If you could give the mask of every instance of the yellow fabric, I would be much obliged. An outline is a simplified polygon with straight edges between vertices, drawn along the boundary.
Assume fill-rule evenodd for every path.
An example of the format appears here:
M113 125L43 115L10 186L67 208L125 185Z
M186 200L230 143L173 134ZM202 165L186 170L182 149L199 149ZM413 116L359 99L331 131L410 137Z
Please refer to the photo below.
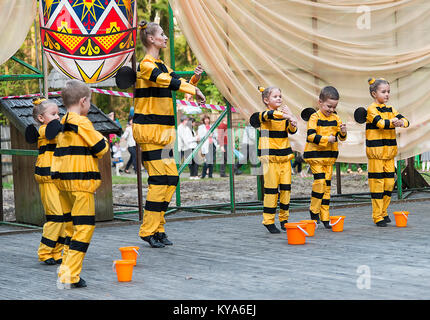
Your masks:
M94 194L89 192L80 192L60 191L60 197L62 201L66 203L66 207L70 209L72 222L66 223L65 226L65 230L66 236L70 238L70 241L67 252L66 249L63 254L63 260L59 270L58 276L61 283L75 283L79 281L85 255L88 249L95 227L95 205Z
M369 159L386 159L384 160L392 159L397 155L398 149L396 139L396 127L389 121L395 117L402 119L405 127L409 127L409 121L395 109L391 106L387 106L383 104L372 103L367 109L366 130L366 154Z
M285 120L282 113L280 111L267 109L268 110L258 113L252 115L258 120L258 124L254 124L256 128L260 128L260 134L258 148L258 154L261 162L283 162L291 160L294 156L293 152L290 145L288 134L296 134L297 128L292 126L289 121Z
M2 0L0 3L0 44L1 42L0 51L0 65L7 61L12 56L16 53L22 45L34 21L37 10L37 0Z
M61 191L75 191L90 192L94 193L101 183L101 178L98 166L98 160L110 149L106 139L102 134L95 130L92 123L87 117L81 116L73 112L68 112L60 121L64 124L67 118L68 129L57 135L57 144L52 161L51 172L51 177ZM73 129L78 131L76 133Z
M147 143L161 145L167 145L173 143L176 136L173 103L171 91L176 90L194 95L196 92L196 88L184 79L178 77L171 68L167 67L162 60L156 59L147 53L139 65L137 75L135 95L135 102L133 124L133 135L136 142L140 144Z
M322 87L329 85L336 87L340 94L338 114L348 129L348 138L339 150L339 162L366 163L365 140L365 126L354 121L353 114L356 108L369 105L373 100L369 93L368 78L386 78L391 84L390 104L411 121L411 127L397 129L398 158L403 159L430 150L430 115L429 111L430 81L430 32L430 0L401 0L397 1L377 0L291 0L279 1L263 0L255 1L233 0L170 0L175 17L191 48L206 72L226 99L247 118L259 109L261 94L257 89L258 84L264 87L273 86L281 87L284 100L297 118L305 107L317 107L318 95ZM306 139L306 122L299 119L298 133L290 138L293 150L303 152Z
M286 161L284 162L263 162L264 184L263 219L262 223L265 225L274 224L276 211L278 202L278 189L279 191L279 198L280 208L278 217L280 222L289 220L289 210L291 187L291 161Z
M385 160L383 159L368 159L368 182L372 200L372 215L374 223L381 221L387 214L387 210L391 200L391 195L395 182L395 170L394 159Z
M144 237L152 235L158 232L162 233L165 232L164 226L165 222L164 215L175 191L179 179L176 164L173 156L173 152L171 148L164 148L160 145L142 144L142 158L144 166L148 173L148 189L144 212L143 220L139 232L139 237Z
M57 260L61 258L63 248L65 239L65 234L63 212L59 196L59 191L54 183L40 183L39 186L42 204L44 208L46 217L46 221L43 227L42 239L38 251L38 256L40 261L44 261L50 258Z
M56 145L56 139L48 140L45 135L46 125L42 125L39 129L38 146L39 154L36 161L35 170L35 180L40 183L52 182L50 169L51 167L52 159Z
M347 137L347 134L343 135L340 131L341 120L336 114L332 114L327 118L320 110L312 114L308 122L307 131L307 136L305 148L303 156L306 162L310 164L314 163L316 164L331 165L335 163L338 156L338 142L331 143L327 142L330 135L336 136L338 140L345 141Z
M333 170L333 164L328 165L317 163L311 163L310 167L314 177L314 181L312 187L311 199L310 208L310 212L320 215L320 221L329 221L329 207L330 201L331 181Z

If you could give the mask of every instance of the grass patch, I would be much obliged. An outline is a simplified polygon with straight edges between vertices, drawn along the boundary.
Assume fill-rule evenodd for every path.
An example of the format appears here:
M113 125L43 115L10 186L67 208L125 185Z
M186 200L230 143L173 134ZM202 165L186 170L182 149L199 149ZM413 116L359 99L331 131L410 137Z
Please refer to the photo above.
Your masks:
M112 178L112 184L137 184L137 177L129 177L119 176L113 175ZM146 178L142 178L142 182L144 180L146 180Z
M13 189L13 182L3 182L2 185L3 189Z

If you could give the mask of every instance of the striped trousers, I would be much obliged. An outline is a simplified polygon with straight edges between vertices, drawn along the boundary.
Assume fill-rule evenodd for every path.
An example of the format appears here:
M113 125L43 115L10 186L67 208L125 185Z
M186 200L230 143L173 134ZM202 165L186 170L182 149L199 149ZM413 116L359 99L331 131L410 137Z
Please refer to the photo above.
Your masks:
M89 246L95 227L95 202L94 193L86 192L60 191L60 199L63 206L65 225L65 230L66 238L63 255L63 260L58 273L59 279L61 283L75 283L79 281L85 255Z
M148 173L148 189L144 212L143 220L139 232L139 237L144 237L153 235L158 232L162 233L165 232L164 226L166 221L164 215L172 198L179 180L177 168L173 154L173 150L168 146L149 144L141 144L142 154L142 159L144 166Z
M61 258L65 240L65 236L63 212L58 189L54 183L40 183L39 188L41 197L41 201L45 212L46 221L43 227L43 231L41 241L38 250L38 257L41 262L51 258L57 260Z
M329 209L330 201L331 181L333 170L333 165L310 164L310 167L313 174L314 180L312 187L312 192L311 196L310 209L311 213L320 215L320 221L329 221Z
M368 181L372 202L372 215L374 223L376 223L384 219L387 214L387 210L391 200L391 196L395 181L395 163L394 159L387 160L373 159L368 159Z
M264 184L263 219L262 223L265 225L274 224L278 201L278 194L280 203L279 218L278 216L280 222L288 220L289 216L289 210L291 187L291 161L279 162L268 162L262 161L264 177Z

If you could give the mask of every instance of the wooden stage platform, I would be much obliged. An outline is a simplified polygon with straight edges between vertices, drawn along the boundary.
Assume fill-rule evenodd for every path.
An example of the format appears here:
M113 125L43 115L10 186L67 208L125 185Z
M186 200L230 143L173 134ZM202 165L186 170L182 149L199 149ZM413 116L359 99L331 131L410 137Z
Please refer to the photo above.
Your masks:
M411 212L407 228L397 228L391 213L392 224L385 228L376 227L371 221L371 205L363 205L332 209L331 215L346 215L344 231L337 233L327 230L320 224L314 237L308 237L305 245L288 245L285 233L270 235L261 224L261 215L207 216L192 219L169 216L166 229L173 246L157 249L151 248L138 237L139 223L98 223L84 263L82 275L89 287L79 289L63 290L56 288L56 266L45 265L37 260L37 250L41 235L40 231L0 235L0 300L177 300L230 300L304 300L363 299L368 300L391 299L430 299L430 209L430 199L417 198L409 201L392 202L389 212L403 210ZM113 260L120 259L119 246L140 246L140 256L133 273L133 281L126 283L119 283L112 268ZM308 211L304 209L291 211L290 222L308 219Z

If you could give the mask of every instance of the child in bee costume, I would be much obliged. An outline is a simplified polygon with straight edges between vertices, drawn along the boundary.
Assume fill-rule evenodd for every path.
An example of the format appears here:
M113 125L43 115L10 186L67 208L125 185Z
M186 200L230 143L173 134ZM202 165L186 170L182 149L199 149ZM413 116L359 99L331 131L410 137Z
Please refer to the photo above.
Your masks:
M309 164L314 177L314 181L312 187L310 210L311 219L318 221L321 219L326 229L331 229L329 218L329 211L331 182L333 166L338 156L338 140L344 141L347 138L346 125L342 123L335 111L339 100L339 93L333 86L327 86L322 89L319 96L319 110L312 113L308 119L307 132L307 140L303 156L305 161ZM302 113L302 118L308 118L304 117L305 109Z
M36 162L35 169L35 179L38 183L42 202L45 212L46 221L43 227L43 231L41 241L38 250L38 258L46 264L51 265L60 264L62 261L62 253L65 240L63 212L58 189L51 179L51 164L56 144L56 139L48 140L45 135L47 124L52 120L59 119L59 110L57 105L54 101L38 98L33 101L33 119L41 126L37 129L31 124L26 129L25 136L28 143L37 143L39 152Z
M46 134L48 138L57 135L57 145L55 150L51 168L51 176L60 191L60 198L64 206L64 212L70 212L70 217L65 223L66 236L71 239L66 247L58 274L60 284L66 288L70 287L75 288L86 287L86 283L80 276L84 258L90 243L95 227L95 203L94 194L101 183L101 177L98 167L98 160L110 149L106 138L100 133L94 129L93 125L87 117L90 106L91 92L88 86L79 80L68 80L62 92L62 98L67 111L61 121L55 120L50 122L47 127Z
M395 109L391 106L385 104L388 102L390 93L390 86L388 81L382 78L376 79L371 77L368 81L370 94L374 101L367 109L359 108L354 113L355 120L360 123L366 122L366 154L368 158L368 180L372 201L372 212L373 222L379 227L386 227L391 220L388 215L387 210L391 200L391 196L395 181L395 163L394 159L398 150L396 138L396 127L409 127L409 121Z
M262 224L267 228L270 233L280 233L280 231L275 225L275 216L278 203L278 193L280 203L279 218L281 229L286 230L284 224L288 223L291 186L291 160L294 156L293 152L290 145L288 134L293 134L297 132L297 121L286 106L282 106L282 101L281 90L276 87L271 87L265 88L259 87L260 92L262 92L262 100L266 107L266 111L253 113L250 118L250 124L255 128L259 128L260 130L258 153L263 168L264 180L264 198L263 219Z

